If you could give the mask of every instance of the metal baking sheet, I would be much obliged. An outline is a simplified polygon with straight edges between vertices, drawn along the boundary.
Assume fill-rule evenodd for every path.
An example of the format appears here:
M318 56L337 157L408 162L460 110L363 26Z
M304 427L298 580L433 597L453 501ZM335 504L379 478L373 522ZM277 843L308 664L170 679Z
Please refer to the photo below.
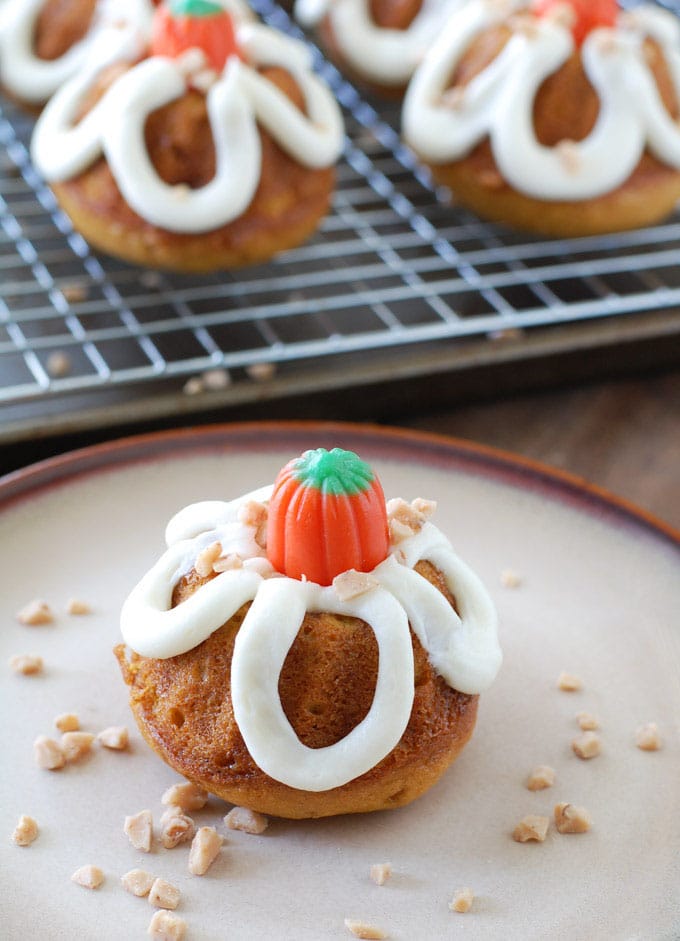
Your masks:
M611 343L680 337L680 213L654 228L603 237L544 241L488 224L447 202L399 139L397 107L366 99L315 50L317 68L331 84L346 113L347 141L331 212L312 241L264 265L236 272L196 276L141 270L93 252L71 226L31 164L27 150L33 121L7 102L0 111L0 442L152 417L187 414L209 406L227 408L261 400L446 372L463 374L471 365L517 363L562 351L587 351ZM254 4L266 22L299 37L303 35L284 10L268 0ZM215 369L222 370L223 387L190 396L183 391L190 378Z

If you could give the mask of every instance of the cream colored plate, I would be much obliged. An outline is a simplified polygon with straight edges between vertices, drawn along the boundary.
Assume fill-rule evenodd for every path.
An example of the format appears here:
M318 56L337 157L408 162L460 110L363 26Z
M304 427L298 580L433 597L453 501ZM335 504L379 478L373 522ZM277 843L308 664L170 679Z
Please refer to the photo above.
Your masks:
M676 939L680 937L680 559L679 543L640 517L569 482L513 460L447 441L349 426L239 426L141 439L101 448L7 479L0 487L0 536L3 751L1 780L0 933L3 939L142 939L153 912L147 901L125 894L118 881L125 871L140 866L179 885L190 941L273 938L294 941L349 938L344 918L364 919L403 941L426 939ZM118 640L117 612L126 593L162 551L164 524L178 508L196 499L226 499L270 481L282 463L306 447L336 444L352 448L374 462L388 495L433 497L440 503L435 521L486 581L499 607L505 662L496 686L482 697L476 736L442 782L421 800L400 811L322 821L274 821L262 837L230 832L219 860L203 879L187 874L187 846L140 855L121 831L124 816L149 807L159 819L161 793L178 778L144 744L132 723L111 648ZM120 754L98 749L84 763L56 772L41 771L32 760L32 742L38 734L57 735L52 719L64 711L76 711L86 731L124 722L133 731L131 750ZM545 843L519 845L509 835L525 813L550 814L557 800L586 806L594 826L586 835L560 836L552 827ZM570 752L579 710L589 710L601 718L602 755L583 762ZM54 626L19 626L13 613L33 597L44 597L59 613ZM14 676L6 665L12 653L39 652L47 665L43 676ZM665 742L661 752L643 753L632 743L637 725L657 721ZM29 848L14 847L9 837L22 812L39 820L40 838ZM94 893L70 883L71 872L87 862L101 866L107 882ZM558 770L555 788L533 794L523 786L531 767L546 763ZM450 896L461 885L474 889L474 907L466 916L448 911ZM583 677L584 689L572 694L557 691L556 678L563 669ZM395 874L383 888L368 880L371 863L390 861ZM63 613L71 595L92 602L95 613L78 619ZM215 800L195 819L219 827L227 806ZM498 576L508 567L523 575L519 589L502 588Z

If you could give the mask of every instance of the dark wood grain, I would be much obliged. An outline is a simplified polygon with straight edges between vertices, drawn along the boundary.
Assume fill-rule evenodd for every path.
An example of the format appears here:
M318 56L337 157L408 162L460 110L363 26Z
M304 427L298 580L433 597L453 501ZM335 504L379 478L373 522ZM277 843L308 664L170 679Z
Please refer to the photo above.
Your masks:
M471 439L518 453L570 471L635 503L680 529L680 372L666 376L611 382L573 389L530 394L507 400L464 406L412 418L402 423L408 427Z

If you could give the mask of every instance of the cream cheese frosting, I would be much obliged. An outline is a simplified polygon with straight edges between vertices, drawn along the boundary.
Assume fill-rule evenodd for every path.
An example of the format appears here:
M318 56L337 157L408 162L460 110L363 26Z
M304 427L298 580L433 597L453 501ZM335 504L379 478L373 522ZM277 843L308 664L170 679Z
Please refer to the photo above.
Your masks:
M62 85L79 71L96 52L105 49L109 42L117 44L121 41L115 34L123 34L134 40L141 41L149 36L154 6L150 0L98 0L92 23L86 35L61 56L53 60L44 60L37 56L34 49L34 39L37 19L46 0L5 0L0 10L0 83L13 94L31 104L42 104Z
M460 160L487 136L500 174L517 190L540 199L585 200L612 191L631 175L646 148L660 160L680 171L680 126L665 109L645 54L645 40L650 37L661 47L677 94L680 99L680 21L669 13L648 4L620 14L615 27L594 29L586 38L581 49L584 70L600 100L599 116L591 133L580 142L566 141L551 148L539 144L533 126L533 102L543 81L565 63L575 49L570 28L557 16L536 17L526 10L525 0L472 0L452 17L412 79L403 106L403 137L423 158L434 164ZM475 38L494 25L506 22L512 13L522 14L515 21L513 34L497 57L454 96L447 88L459 62Z
M136 62L144 50L138 43L122 41L90 60L89 67L70 81L52 98L35 127L32 145L33 161L49 182L60 182L78 175L103 154L124 198L143 219L170 231L188 233L206 232L235 220L247 209L259 184L261 169L261 148L257 125L262 125L292 158L310 169L330 166L341 153L344 139L343 123L338 105L325 84L312 72L311 53L304 45L265 26L242 19L235 24L236 39L244 60L231 56L221 75L215 75L207 93L207 108L216 150L216 171L213 179L200 188L167 185L158 175L148 155L143 130L150 113L184 94L188 83L206 74L205 62L199 50L190 50L177 60L155 55L133 66L109 87L97 104L78 124L74 123L80 107L102 68L114 61ZM280 89L257 72L262 66L280 66L293 76L304 97L306 114L301 112ZM233 0L222 3L232 13Z
M354 71L367 80L386 86L402 87L406 84L450 15L464 4L467 0L423 0L421 8L409 27L403 30L378 26L372 18L370 0L297 0L294 10L296 18L306 28L314 27L327 16L332 27L335 41L344 58Z
M388 557L371 571L368 589L354 597L342 599L335 587L288 578L275 572L257 538L256 526L244 520L243 508L255 501L267 504L273 488L267 486L231 502L210 501L187 506L170 521L166 530L167 551L129 594L121 612L121 630L126 644L143 657L170 658L192 649L221 627L245 602L252 602L236 637L231 668L231 693L235 719L252 758L265 773L289 786L310 791L322 791L344 784L378 764L398 743L409 721L414 695L414 666L409 624L425 649L435 670L456 690L475 695L491 685L501 664L495 609L479 578L455 553L443 533L428 521L412 535L391 543ZM306 613L323 611L363 619L374 631L380 652L374 701L366 717L344 739L326 748L310 749L301 743L284 714L278 691L279 675ZM191 571L201 551L219 541L222 556L238 555L243 564L216 575L175 608L171 607L173 590L181 577ZM422 558L431 562L442 573L461 613L455 612L438 589L413 569Z

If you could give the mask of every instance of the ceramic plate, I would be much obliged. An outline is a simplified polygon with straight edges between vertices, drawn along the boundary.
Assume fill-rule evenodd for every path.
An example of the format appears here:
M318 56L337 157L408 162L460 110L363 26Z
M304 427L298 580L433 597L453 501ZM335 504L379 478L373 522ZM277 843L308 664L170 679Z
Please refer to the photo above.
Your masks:
M3 736L0 812L2 818L0 918L3 939L142 939L152 914L151 905L122 891L119 877L137 866L179 885L189 941L228 939L347 939L344 918L362 919L383 929L391 939L607 939L679 939L680 926L680 539L627 506L565 477L511 457L449 440L374 428L335 425L259 424L164 434L99 446L12 475L0 483L0 539ZM470 744L440 783L416 803L397 811L309 822L273 821L262 837L230 832L218 860L202 879L187 874L187 846L139 854L123 834L123 817L148 807L159 821L162 792L178 778L143 743L128 712L127 695L110 648L119 641L118 612L126 593L162 552L165 523L178 508L200 499L227 499L272 480L281 464L307 447L338 445L357 450L375 465L388 496L429 497L439 501L435 521L486 582L499 608L505 662L495 686L481 698L477 730ZM132 730L130 751L116 753L97 748L87 760L52 773L34 765L31 743L40 733L55 737L54 716L76 711L86 731L124 723ZM550 815L559 800L584 806L594 819L590 833L560 836L552 825L545 843L519 844L510 839L515 824L527 813ZM586 762L572 753L578 711L591 711L601 722L602 754ZM53 625L26 628L15 621L15 612L35 596L46 599L58 614ZM46 670L39 676L15 676L6 664L11 655L30 652L42 655ZM16 847L9 839L20 813L36 817L41 834L31 847ZM75 886L69 876L87 862L102 867L107 880L96 892ZM661 751L643 752L633 744L636 728L656 721L664 738ZM524 779L538 763L552 765L558 774L554 788L530 793ZM468 914L452 913L447 902L462 885L473 889L476 901ZM221 828L227 805L213 799L195 820ZM370 865L389 861L394 875L382 888L369 881ZM582 677L581 692L561 692L555 683L562 670ZM64 613L71 596L91 602L93 614L77 617ZM499 576L508 568L522 576L518 588L503 587Z

